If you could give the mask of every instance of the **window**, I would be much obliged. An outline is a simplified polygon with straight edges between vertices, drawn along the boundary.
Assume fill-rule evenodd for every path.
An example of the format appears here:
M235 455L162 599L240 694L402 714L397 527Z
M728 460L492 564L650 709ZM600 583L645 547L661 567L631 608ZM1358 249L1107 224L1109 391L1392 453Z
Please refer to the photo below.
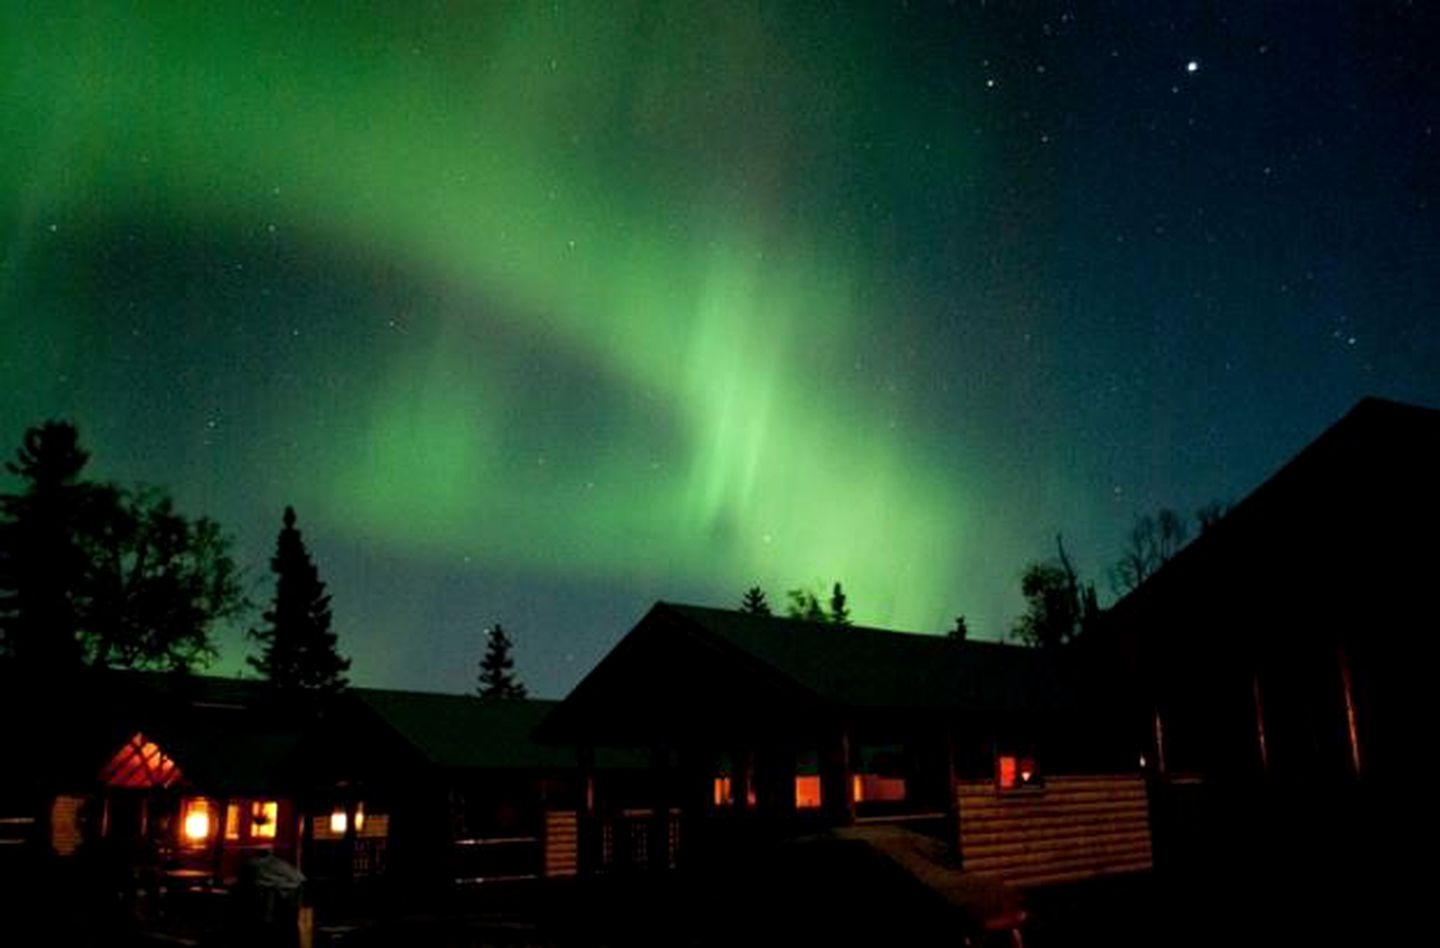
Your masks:
M349 821L345 807L337 805L329 814L313 816L312 829L313 837L318 840L337 840L345 837L349 825ZM365 802L356 802L354 813L354 824L355 836L359 838L382 838L388 836L388 814L367 812Z
M813 750L805 750L796 755L795 800L796 810L815 809L822 805L822 797L821 778L819 774L819 753Z
M238 840L240 836L240 804L232 802L227 805L224 836L226 840Z
M903 802L906 798L906 781L904 777L889 777L876 774L853 774L852 787L853 798L856 803L867 802Z
M718 776L713 779L713 805L718 808L733 806L733 795L732 778L728 776Z
M136 733L124 746L119 749L101 772L100 779L109 786L136 789L170 787L180 779L181 775L173 760L163 753L156 744L146 739L142 733Z
M272 839L276 837L278 818L278 803L274 801L254 801L251 806L250 837L257 839Z
M861 745L859 752L856 772L852 777L852 797L855 802L893 803L906 801L905 754L901 745Z
M1042 781L1033 757L1003 754L996 758L996 781L998 789L1009 790L1041 785Z

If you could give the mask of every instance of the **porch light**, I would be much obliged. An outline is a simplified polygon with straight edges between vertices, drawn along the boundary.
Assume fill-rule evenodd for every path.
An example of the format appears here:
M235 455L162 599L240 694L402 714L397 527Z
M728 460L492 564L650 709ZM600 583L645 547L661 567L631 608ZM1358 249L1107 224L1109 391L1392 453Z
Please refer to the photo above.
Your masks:
M357 835L363 830L365 822L365 815L363 802L356 804L355 815L355 830Z
M330 816L329 823L329 827L331 832L338 835L343 835L347 829L347 817L344 808L336 808Z
M204 800L192 800L187 802L182 824L184 837L188 841L194 843L202 842L210 836L210 818L208 802Z

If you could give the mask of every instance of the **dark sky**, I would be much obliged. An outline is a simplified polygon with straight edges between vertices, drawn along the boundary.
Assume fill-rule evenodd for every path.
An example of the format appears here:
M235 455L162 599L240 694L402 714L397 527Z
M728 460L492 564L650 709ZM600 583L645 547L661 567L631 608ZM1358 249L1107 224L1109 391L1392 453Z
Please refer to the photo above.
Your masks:
M77 421L99 477L167 485L186 512L217 517L233 535L259 602L273 591L267 563L284 504L292 504L334 598L335 623L359 684L461 691L472 686L484 628L500 620L518 642L518 669L534 693L562 695L657 598L728 605L757 582L778 602L787 588L844 581L859 622L940 632L963 612L977 636L1001 637L1019 611L1022 566L1052 553L1057 530L1099 589L1136 513L1241 497L1365 393L1440 406L1437 18L1431 7L1397 2L1100 4L400 3L0 3L0 443L10 455L27 425L55 416ZM246 647L231 629L220 670L238 670Z

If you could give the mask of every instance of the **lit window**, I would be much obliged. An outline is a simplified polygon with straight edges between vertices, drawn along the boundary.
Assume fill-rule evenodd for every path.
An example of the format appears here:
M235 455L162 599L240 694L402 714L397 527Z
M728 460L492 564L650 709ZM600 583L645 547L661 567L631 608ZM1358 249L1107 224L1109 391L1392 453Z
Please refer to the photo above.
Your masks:
M278 818L278 803L274 801L254 801L251 806L251 829L250 833L253 838L266 839L272 839L276 837Z
M362 832L365 825L366 819L363 802L356 804L354 820L355 820L355 829L357 834Z
M819 775L798 775L795 779L795 805L797 809L813 809L821 806L821 781Z
M226 812L224 836L226 840L238 840L240 835L240 804L231 802L227 805Z
M191 845L201 845L209 838L211 831L211 822L210 805L208 800L196 798L185 801L183 806L182 831L184 841Z
M388 834L388 815L381 813L365 814L363 821L357 817L357 835L368 838L385 838Z
M337 835L343 835L347 829L347 817L344 808L336 808L329 817L329 828L331 833Z
M169 787L181 778L180 771L173 761L161 751L156 744L147 740L143 734L136 733L112 758L101 773L101 780L109 786L140 789L158 787Z
M906 798L906 781L904 777L889 777L876 774L854 774L852 784L855 802L903 802Z
M713 802L716 807L727 807L733 805L733 795L732 778L728 776L718 776L713 779Z
M852 777L852 797L855 802L903 802L906 798L905 755L903 746L898 744L885 745L862 745L859 750L856 771Z
M996 778L999 789L1015 789L1023 787L1038 786L1043 783L1034 758L1027 756L1002 755L997 757Z

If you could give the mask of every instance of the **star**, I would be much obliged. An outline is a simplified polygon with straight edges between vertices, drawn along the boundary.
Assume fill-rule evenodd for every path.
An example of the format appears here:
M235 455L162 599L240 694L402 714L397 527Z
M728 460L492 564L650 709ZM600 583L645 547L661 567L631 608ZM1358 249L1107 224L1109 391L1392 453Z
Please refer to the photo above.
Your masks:
M1192 60L1187 61L1185 68L1186 72L1192 74L1198 72L1199 66L1198 60Z

